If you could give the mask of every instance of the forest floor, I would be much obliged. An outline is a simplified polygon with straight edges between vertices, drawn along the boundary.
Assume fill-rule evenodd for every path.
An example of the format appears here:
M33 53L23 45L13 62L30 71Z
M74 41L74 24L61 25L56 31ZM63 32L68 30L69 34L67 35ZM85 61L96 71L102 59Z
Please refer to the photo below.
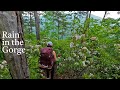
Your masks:
M65 76L63 75L58 75L57 72L54 79L65 79Z
M54 77L54 79L67 79L65 77L67 76L64 74L58 74L58 72L55 72ZM46 72L44 70L42 73L44 77L41 79L47 79L46 74Z

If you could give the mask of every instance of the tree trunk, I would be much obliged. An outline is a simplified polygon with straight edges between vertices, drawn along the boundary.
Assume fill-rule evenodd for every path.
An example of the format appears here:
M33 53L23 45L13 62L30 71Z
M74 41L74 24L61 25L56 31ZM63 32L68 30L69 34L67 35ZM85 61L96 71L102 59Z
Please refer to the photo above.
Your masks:
M89 17L88 28L89 30L90 22L91 12L90 10Z
M107 13L107 11L105 11L105 13L103 17L102 22L104 20Z
M29 12L30 16L30 23L29 21L30 25L30 34L32 31L32 12Z
M40 23L39 17L37 13L37 11L34 11L35 22L36 30L36 39L39 40L40 40L40 27L39 23Z
M19 41L24 41L23 36L23 31L22 22L21 13L18 11L0 11L0 36L3 36L3 33L1 32L6 31L8 33L12 33L14 30L14 33L19 33L20 37L19 38L15 38ZM13 79L25 79L29 78L29 70L27 60L25 55L23 52L21 55L17 55L17 53L11 53L7 52L9 53L4 53L5 59L7 61L11 75ZM2 45L2 47L7 46L8 46L8 49L13 48L23 48L26 46L22 45L12 45L12 43L8 44L10 45ZM10 42L15 39L12 38L4 38L5 41L10 41Z
M60 28L59 21L59 16L58 19L58 41L59 39L59 29Z
M87 11L86 19L85 20L84 25L84 29L83 34L85 34L87 30L88 26L88 21L89 15L89 11Z
M89 17L90 19L91 16L91 12L90 10Z

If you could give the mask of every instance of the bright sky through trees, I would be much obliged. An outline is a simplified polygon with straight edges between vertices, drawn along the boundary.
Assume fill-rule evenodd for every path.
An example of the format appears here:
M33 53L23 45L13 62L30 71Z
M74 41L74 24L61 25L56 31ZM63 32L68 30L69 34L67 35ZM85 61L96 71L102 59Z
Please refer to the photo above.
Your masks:
M117 14L118 11L107 11L109 14L106 15L106 18L111 17L109 18L114 18L115 19L120 18L120 14ZM99 17L103 18L105 11L93 11L90 13L96 16L100 16ZM43 12L41 11L40 11L41 14ZM66 11L67 14L69 11ZM37 12L39 13L39 11Z
M108 11L109 13L110 14L106 15L106 18L111 17L109 18L114 18L115 19L120 18L120 14L117 14L118 11ZM102 18L103 18L105 11L92 11L91 14L98 16Z

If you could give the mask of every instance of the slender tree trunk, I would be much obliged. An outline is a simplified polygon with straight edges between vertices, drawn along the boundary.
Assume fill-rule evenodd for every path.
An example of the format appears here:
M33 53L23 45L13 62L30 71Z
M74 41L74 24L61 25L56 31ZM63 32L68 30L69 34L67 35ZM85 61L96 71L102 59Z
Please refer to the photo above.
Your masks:
M55 19L54 21L55 17L55 14L53 10L53 22L54 28L53 28L55 32Z
M35 22L36 30L36 38L39 42L40 38L40 27L39 23L40 23L39 17L37 11L34 11ZM38 42L38 44L39 44L39 43Z
M32 12L29 12L30 16L30 23L29 21L30 25L30 34L32 31Z
M85 34L87 30L88 26L88 21L87 23L89 16L89 11L87 11L86 20L85 18L84 27L84 32L83 33Z
M88 28L89 30L90 22L91 12L90 10L89 17Z
M59 21L59 16L58 19L58 41L59 39L59 29L60 28Z
M104 20L107 13L107 11L105 11L105 13L103 17L102 22Z
M7 31L5 32L12 33L14 31L15 33L19 33L20 37L21 38L15 38L19 41L24 41L23 36L23 29L21 19L22 19L21 17L21 13L18 11L3 11L5 12L0 11L0 35L3 36L2 33L2 31ZM5 59L7 61L10 71L11 75L13 79L25 79L29 78L29 70L27 61L26 57L24 53L20 55L17 55L17 53L4 53ZM8 46L7 44L9 50L9 48L23 48L26 46L22 45L23 46L19 45L12 45L11 42ZM3 40L7 41L11 41L10 42L15 39L11 38L6 38ZM3 48L3 45L2 46Z
M88 33L90 22L91 12L91 10L89 14L89 11L87 11L86 19L84 23L84 30L83 34L85 34L85 36L81 41L81 43L86 42L86 37L88 36L87 31Z
M91 16L91 12L90 10L89 17L90 19Z

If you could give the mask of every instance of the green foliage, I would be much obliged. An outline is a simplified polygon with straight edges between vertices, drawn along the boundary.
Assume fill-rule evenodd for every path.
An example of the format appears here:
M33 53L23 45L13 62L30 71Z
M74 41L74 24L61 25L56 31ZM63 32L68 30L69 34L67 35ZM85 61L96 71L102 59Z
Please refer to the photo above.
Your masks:
M40 41L36 41L36 35L32 33L29 33L29 29L27 28L27 24L25 28L24 26L24 31L25 31L24 35L26 50L26 54L29 65L30 73L30 78L33 79L40 79L44 78L38 66L39 54L41 48L45 47L48 41L52 41L53 43L53 48L55 51L57 55L57 66L58 64L56 75L57 73L57 78L70 79L120 79L120 54L120 29L119 25L120 25L119 19L114 20L116 19L109 18L100 23L98 20L92 19L87 18L85 22L84 23L79 19L78 18L80 14L68 14L71 15L75 16L73 17L74 19L70 22L66 20L66 15L64 12L60 11L45 11L43 16L46 18L46 21L42 23L44 23L44 28L40 28ZM9 76L6 75L7 73L6 69L2 69L2 72L0 69L0 72L3 77L3 78L7 78ZM3 59L2 52L0 52L0 59L4 60ZM41 43L39 44L41 45L37 45L37 42ZM69 37L64 38L64 36L68 36ZM83 15L82 12L81 15Z
M7 67L3 69L0 69L0 79L11 79L11 76L10 76L8 68Z
M50 21L51 22L46 22L45 25L46 26L45 30L42 30L40 34L41 36L41 40L40 42L41 48L46 46L46 42L48 41L52 41L54 46L53 47L57 54L57 63L58 64L57 71L58 78L69 78L73 79L74 78L93 79L116 79L120 78L119 75L120 74L119 69L119 61L120 57L119 56L119 51L120 53L118 46L119 48L119 32L120 28L115 24L120 20L109 19L104 21L102 24L98 23L98 21L93 19L88 19L85 24L85 27L80 24L80 21L76 16L72 22L71 30L72 36L72 37L60 40L57 39L58 36L57 31L59 29L55 28L56 26L52 25L52 17L49 16L51 15L55 15L51 12L47 12L45 17L49 19ZM34 68L32 67L37 68L38 64L37 65L38 56L39 56L36 51L35 53L38 55L31 56L30 62L28 63L31 63L30 67L32 78L38 78L42 78L41 74L39 74L38 75L37 70L39 71L39 69L32 69ZM56 29L56 34L54 31L50 36L50 33L49 33L51 29ZM90 26L89 29L85 29L88 25L90 22ZM73 47L70 47L70 43L73 43ZM112 27L109 25L114 24L116 25ZM34 54L34 52L32 52L28 55L30 55ZM59 28L63 29L64 25ZM64 22L60 22L63 24L64 24ZM32 40L35 42L35 39ZM63 17L63 21L65 21L64 19ZM83 31L86 30L88 31ZM85 38L84 36L85 33ZM60 54L60 57L58 57L59 56ZM34 61L33 59L34 57Z

